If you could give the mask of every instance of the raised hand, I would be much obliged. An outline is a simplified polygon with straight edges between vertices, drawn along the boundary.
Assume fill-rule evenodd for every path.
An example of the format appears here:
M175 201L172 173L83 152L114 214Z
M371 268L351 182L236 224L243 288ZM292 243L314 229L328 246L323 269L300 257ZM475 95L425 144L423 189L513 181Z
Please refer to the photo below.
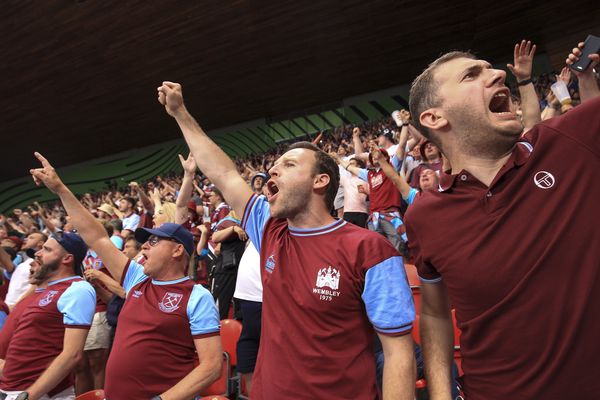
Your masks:
M532 69L533 58L536 50L536 45L531 43L531 41L522 40L522 42L515 45L514 52L514 64L507 64L507 66L519 82L530 78Z
M182 88L180 84L172 82L164 81L161 86L157 88L158 94L158 100L165 108L168 114L175 117L180 113L185 110L185 106L183 101Z
M560 74L556 76L557 81L560 80L561 80L567 85L569 84L571 77L571 69L567 67L563 67Z
M40 153L36 152L34 154L36 158L41 162L42 168L30 169L30 173L36 185L44 184L46 187L54 193L57 193L64 185L60 178L52 166L47 159L43 157Z
M188 174L192 175L195 173L197 166L193 157L191 153L189 153L187 159L184 159L182 155L178 153L178 156L185 173Z
M585 71L581 72L574 70L573 69L573 73L579 78L582 76L592 76L594 67L599 64L600 58L600 54L591 54L588 56L592 61L591 63ZM584 46L584 42L580 42L577 47L573 48L571 52L568 56L565 63L569 66L578 61L579 61L580 57L582 54L581 50Z

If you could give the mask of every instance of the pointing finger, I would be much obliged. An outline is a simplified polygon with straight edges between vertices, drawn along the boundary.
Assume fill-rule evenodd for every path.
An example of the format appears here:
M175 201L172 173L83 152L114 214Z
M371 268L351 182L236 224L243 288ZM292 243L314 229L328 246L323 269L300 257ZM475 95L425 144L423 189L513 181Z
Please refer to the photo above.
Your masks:
M51 167L51 166L47 159L40 154L39 152L35 152L34 154L36 158L40 161L43 167Z

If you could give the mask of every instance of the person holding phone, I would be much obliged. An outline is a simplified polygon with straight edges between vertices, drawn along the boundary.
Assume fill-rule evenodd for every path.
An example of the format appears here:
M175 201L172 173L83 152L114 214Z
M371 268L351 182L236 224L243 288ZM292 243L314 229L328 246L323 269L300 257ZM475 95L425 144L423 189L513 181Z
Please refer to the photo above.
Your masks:
M600 92L592 70L598 63L599 55L590 55L592 61L586 72L577 72L583 103L564 115L535 125L522 137L523 125L516 115L505 83L506 73L469 53L451 51L434 61L413 81L410 93L410 107L416 126L423 135L438 145L451 164L450 174L442 174L439 191L426 192L407 210L406 223L410 251L422 282L421 331L428 389L433 399L450 399L449 385L453 343L451 305L455 308L461 343L464 393L469 400L596 398L600 392L597 363L600 357L598 316L600 312L600 278L598 266L600 244L599 211L600 183L597 172L600 153ZM574 63L581 54L580 48L574 48L566 63ZM564 154L569 154L572 162L565 162Z

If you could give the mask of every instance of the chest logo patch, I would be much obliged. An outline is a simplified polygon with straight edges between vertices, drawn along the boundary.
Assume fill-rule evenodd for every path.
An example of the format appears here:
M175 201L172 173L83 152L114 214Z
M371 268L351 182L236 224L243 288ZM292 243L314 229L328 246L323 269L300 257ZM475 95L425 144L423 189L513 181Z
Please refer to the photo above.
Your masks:
M275 260L274 255L272 255L268 257L265 264L265 270L269 273L273 273L273 272L275 268L276 264Z
M43 298L39 300L38 305L44 307L51 303L56 295L58 294L58 291L54 290L50 290Z
M139 290L135 290L132 295L132 297L137 298L141 297L142 293L143 292Z
M381 173L378 173L372 177L370 184L372 187L376 187L382 184L383 182L383 177Z
M167 292L163 297L159 305L159 309L164 312L170 313L178 309L181 301L183 297L183 294L170 292Z
M536 186L542 189L549 189L553 187L555 183L555 179L553 175L549 172L545 171L538 171L534 176L534 182Z
M337 290L339 287L339 282L341 275L339 271L331 266L329 266L321 269L317 272L317 276L315 286L313 289L313 294L319 295L319 299L322 301L332 301L334 297L339 297L341 293Z

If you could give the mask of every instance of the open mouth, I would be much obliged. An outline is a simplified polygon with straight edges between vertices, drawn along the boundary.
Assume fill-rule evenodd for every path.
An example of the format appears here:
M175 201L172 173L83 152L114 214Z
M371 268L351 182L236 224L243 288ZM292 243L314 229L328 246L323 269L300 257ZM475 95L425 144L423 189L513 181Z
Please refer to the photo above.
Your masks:
M510 96L508 89L506 88L496 93L492 98L489 105L489 108L492 113L498 114L502 114L511 113Z
M270 203L274 198L275 198L279 191L279 189L277 185L273 180L269 180L266 185L267 187L267 194L268 194L267 198Z

